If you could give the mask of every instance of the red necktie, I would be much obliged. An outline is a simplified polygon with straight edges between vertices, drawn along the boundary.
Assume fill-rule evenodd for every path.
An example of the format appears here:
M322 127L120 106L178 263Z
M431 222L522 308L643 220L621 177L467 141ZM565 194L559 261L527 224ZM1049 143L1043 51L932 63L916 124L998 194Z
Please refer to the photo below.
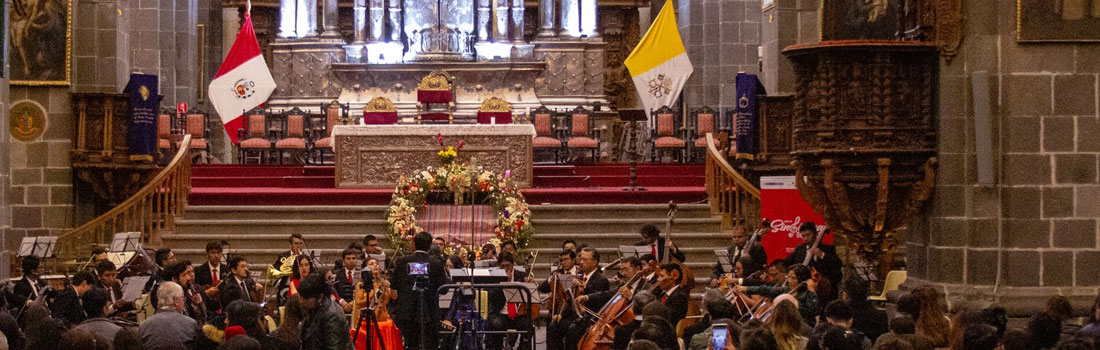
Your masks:
M347 279L349 284L352 284L353 281L352 276L352 272L349 270L348 269L347 276L348 276Z
M214 285L217 285L219 280L219 276L217 268L216 267L212 269L212 280Z
M651 254L656 258L657 256L657 252L656 245L657 244L653 243L651 245Z
M668 296L667 294L662 297L662 304L665 304L667 302Z

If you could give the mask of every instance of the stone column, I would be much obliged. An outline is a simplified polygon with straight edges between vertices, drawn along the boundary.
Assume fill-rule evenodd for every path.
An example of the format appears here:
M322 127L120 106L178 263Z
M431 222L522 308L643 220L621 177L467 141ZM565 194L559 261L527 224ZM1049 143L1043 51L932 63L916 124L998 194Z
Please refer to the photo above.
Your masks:
M279 31L277 35L280 38L289 38L296 37L296 24L297 0L280 0L279 17Z
M482 43L490 40L492 31L491 12L491 0L477 0L477 42Z
M495 0L495 35L493 39L494 42L509 42L509 0Z
M555 22L555 0L539 0L540 26L537 36L540 38L547 38L555 36L555 30L554 26Z
M354 0L353 9L353 14L354 44L362 44L366 42L367 36L367 13L366 0Z
M383 0L369 0L369 19L370 33L368 41L375 42L383 40L385 25L384 17L385 9Z
M390 32L389 41L401 43L402 21L403 15L400 0L388 0L389 14L389 22Z
M298 37L315 37L318 35L317 30L317 0L298 0L297 17L297 29Z
M338 38L340 37L338 25L338 0L324 0L323 17L323 30L322 37L329 38Z
M578 0L580 3L580 34L589 38L595 38L598 36L597 23L597 0Z
M524 42L524 11L525 9L523 0L512 0L512 6L511 15L512 13L511 29L512 41L518 44Z
M560 36L579 37L580 35L580 21L579 4L580 0L560 0L560 10L559 15L560 21Z

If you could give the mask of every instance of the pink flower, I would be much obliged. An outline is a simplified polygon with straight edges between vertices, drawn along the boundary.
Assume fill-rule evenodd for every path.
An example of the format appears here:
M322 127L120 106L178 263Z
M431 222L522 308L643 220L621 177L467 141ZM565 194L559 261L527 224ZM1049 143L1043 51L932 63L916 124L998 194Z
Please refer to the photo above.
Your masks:
M443 139L441 133L437 133L437 140L438 142L441 147L444 146Z
M504 177L506 178L510 178L511 174L511 171L510 170L506 170L505 173Z
M464 146L466 142L463 140L459 140L456 147L456 150L461 150L463 146Z

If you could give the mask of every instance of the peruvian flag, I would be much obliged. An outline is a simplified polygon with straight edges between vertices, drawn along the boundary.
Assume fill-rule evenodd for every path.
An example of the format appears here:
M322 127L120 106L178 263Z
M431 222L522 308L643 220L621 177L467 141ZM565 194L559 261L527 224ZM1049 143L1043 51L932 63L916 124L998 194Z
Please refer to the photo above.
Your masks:
M237 130L243 127L243 113L264 103L269 98L276 86L260 50L249 13L246 12L244 22L230 50L208 88L209 99L219 115L232 142L237 143Z

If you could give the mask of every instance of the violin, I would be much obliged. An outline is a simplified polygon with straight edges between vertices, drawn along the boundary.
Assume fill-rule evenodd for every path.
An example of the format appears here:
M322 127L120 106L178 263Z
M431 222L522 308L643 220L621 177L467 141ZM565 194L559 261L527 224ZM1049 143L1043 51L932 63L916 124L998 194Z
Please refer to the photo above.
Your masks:
M571 298L570 298L564 285L564 284L559 277L559 273L555 271L549 278L547 282L550 286L550 292L547 300L543 302L550 304L550 316L552 321L560 320L565 307Z

